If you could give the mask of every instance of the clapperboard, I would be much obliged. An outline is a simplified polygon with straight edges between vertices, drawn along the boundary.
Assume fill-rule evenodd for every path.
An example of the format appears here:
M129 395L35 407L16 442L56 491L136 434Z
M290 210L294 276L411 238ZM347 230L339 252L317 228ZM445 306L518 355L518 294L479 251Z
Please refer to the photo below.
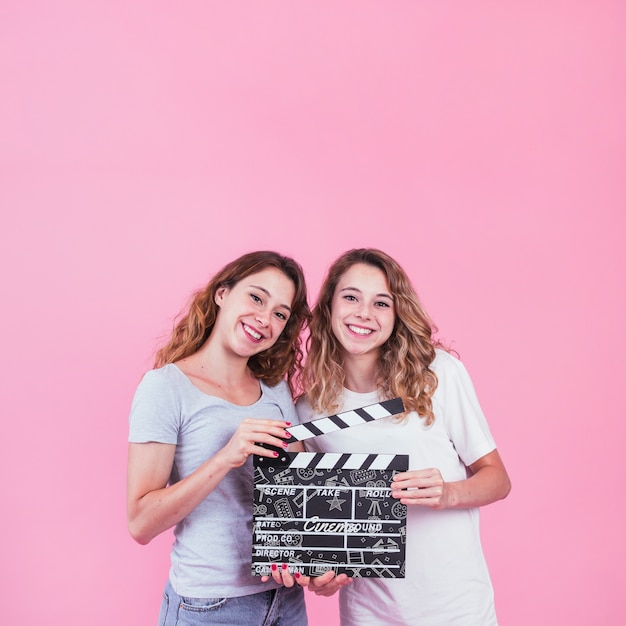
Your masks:
M254 456L254 500L252 570L253 575L268 575L272 563L289 563L290 571L318 577L329 569L354 577L403 578L405 574L406 506L391 496L390 484L395 473L408 470L408 455L289 452L280 449L278 459ZM405 410L400 397L287 428L295 442L401 413Z

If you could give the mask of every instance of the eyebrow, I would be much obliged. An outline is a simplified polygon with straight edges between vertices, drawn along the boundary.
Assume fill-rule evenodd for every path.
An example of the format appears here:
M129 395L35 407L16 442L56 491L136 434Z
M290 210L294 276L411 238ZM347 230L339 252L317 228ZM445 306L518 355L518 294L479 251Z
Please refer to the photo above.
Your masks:
M356 287L352 287L348 286L341 289L340 288L340 292L349 291L355 291L359 293L362 293L362 291ZM375 297L381 297L389 299L393 301L393 297L390 294L386 293L380 293L375 295Z
M271 293L265 288L260 286L251 284L249 287L252 288L262 291L264 293L269 297L271 297ZM280 304L277 306L287 309L290 313L292 309L290 306L286 304Z

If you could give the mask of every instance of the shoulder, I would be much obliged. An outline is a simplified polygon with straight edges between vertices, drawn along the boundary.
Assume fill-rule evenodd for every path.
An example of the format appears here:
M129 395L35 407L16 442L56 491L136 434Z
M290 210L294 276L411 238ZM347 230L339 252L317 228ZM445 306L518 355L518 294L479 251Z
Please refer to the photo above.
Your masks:
M185 375L174 364L168 364L164 366L156 369L150 370L145 373L136 390L134 400L134 405L161 405L165 406L174 405L179 405L184 399L193 393L193 387Z
M301 422L308 422L317 417L313 412L310 402L306 396L301 396L296 403L296 409Z
M429 368L439 375L442 374L448 374L453 375L456 373L467 373L467 370L461 360L443 349L437 348L436 351L435 357Z
M139 389L147 387L157 387L164 384L172 384L172 382L176 377L178 370L173 364L168 364L158 368L149 370L144 373L138 387Z
M146 372L138 386L132 403L130 415L130 441L140 443L148 441L157 441L163 443L177 443L175 434L182 415L182 407L185 402L184 376L172 364Z
M159 368L148 370L143 376L138 387L138 391L147 390L163 390L178 387L183 383L186 377L182 373L174 364L167 364Z
M429 368L436 374L438 382L437 389L435 393L440 396L444 393L448 392L452 393L456 390L462 390L473 389L473 383L469 373L464 364L460 359L449 353L444 350L436 349L436 356Z
M261 380L260 382L263 393L266 397L278 400L287 400L293 404L293 398L288 384L286 380L282 380L275 385L271 386Z

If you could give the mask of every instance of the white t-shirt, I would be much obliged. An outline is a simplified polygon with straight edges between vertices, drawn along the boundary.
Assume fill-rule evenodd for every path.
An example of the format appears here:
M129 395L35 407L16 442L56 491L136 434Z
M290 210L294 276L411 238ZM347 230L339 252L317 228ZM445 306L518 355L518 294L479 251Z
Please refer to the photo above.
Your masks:
M404 579L356 579L340 591L341 626L401 625L406 626L493 626L497 624L491 582L481 547L479 531L479 512L477 508L434 511L423 507L409 505L407 519L406 574ZM460 360L439 349L430 369L438 375L438 386L433 396L434 423L427 428L424 420L413 411L401 422L393 418L385 418L313 438L305 442L307 450L318 452L409 454L409 470L438 468L446 482L467 478L466 467L496 448L467 371ZM345 389L343 395L343 404L337 413L379 402L378 392L356 393ZM322 416L313 414L308 401L301 399L297 407L302 423Z

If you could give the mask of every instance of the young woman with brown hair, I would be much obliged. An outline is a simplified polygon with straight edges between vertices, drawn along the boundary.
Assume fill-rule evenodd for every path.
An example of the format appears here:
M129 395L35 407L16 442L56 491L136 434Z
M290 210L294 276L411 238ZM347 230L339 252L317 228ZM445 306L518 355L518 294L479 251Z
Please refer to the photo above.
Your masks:
M226 265L193 299L185 315L175 327L169 342L156 355L155 368L145 374L136 392L131 411L128 462L128 524L131 535L142 545L171 527L175 527L169 579L164 592L159 625L238 624L245 626L305 626L307 622L301 586L264 580L251 575L253 469L251 455L269 456L278 454L256 444L287 447L288 435L284 429L298 420L291 396L302 358L300 334L310 315L303 272L296 261L273 252L251 252Z

